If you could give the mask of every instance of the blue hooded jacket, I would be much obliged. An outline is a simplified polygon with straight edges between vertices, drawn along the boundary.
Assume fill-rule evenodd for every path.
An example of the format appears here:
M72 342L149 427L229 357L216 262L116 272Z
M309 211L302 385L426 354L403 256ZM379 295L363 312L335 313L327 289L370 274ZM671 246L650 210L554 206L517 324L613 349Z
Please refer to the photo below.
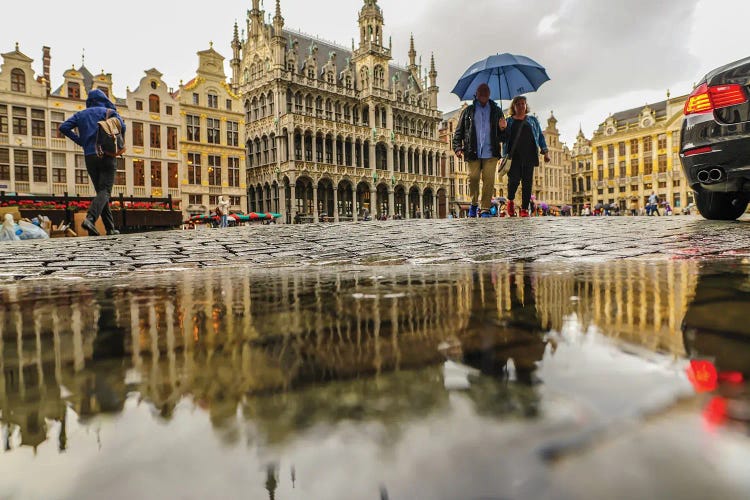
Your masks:
M96 141L98 129L98 122L106 119L107 115L107 110L111 110L110 117L115 116L120 120L122 127L122 133L125 134L125 124L123 120L117 112L116 107L102 91L98 89L94 89L88 95L86 102L87 109L81 111L72 116L59 127L60 132L82 147L86 156L97 154L96 149ZM78 133L74 132L73 129L77 129Z

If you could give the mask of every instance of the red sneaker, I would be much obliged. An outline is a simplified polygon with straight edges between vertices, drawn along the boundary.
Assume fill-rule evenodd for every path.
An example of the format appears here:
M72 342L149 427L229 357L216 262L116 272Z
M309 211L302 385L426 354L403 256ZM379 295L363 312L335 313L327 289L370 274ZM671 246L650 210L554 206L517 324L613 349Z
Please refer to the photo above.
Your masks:
M528 218L530 216L528 211L524 209L521 209L520 212L520 217L524 218Z
M507 202L507 206L506 211L508 216L511 217L515 217L516 215L514 201L513 202L512 200Z

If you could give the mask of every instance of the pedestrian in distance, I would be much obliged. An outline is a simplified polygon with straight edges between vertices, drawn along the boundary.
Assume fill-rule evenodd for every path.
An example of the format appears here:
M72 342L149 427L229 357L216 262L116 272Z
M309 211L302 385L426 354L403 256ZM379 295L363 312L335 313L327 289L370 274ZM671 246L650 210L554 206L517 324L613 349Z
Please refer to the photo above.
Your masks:
M98 154L97 147L97 141L99 130L99 122L115 117L120 121L123 137L125 132L125 123L117 111L115 106L101 90L95 89L88 93L86 104L86 109L78 112L60 125L59 131L84 149L86 169L96 191L96 196L92 201L83 222L82 226L90 235L99 236L99 232L96 228L95 223L101 216L107 235L120 234L115 228L113 216L109 204L116 173L116 157Z
M226 228L229 226L228 221L229 212L230 204L228 199L225 195L220 196L218 205L217 209L217 213L220 217L220 228Z
M652 191L651 195L649 196L650 214L648 214L654 216L652 215L660 216L660 211L659 213L658 205L659 199L657 195Z
M453 150L458 158L463 158L468 163L471 204L468 217L489 217L491 200L494 193L494 188L497 164L501 156L501 147L502 133L500 126L504 116L502 110L491 98L490 87L486 84L481 84L477 89L474 102L464 110L459 120L453 139ZM481 197L480 196L480 180L482 184Z
M521 209L519 213L520 217L528 217L531 203L534 170L539 164L539 158L540 150L546 164L551 160L546 142L540 125L536 117L528 114L530 110L525 96L518 96L512 100L510 108L512 116L507 119L500 119L500 128L503 134L504 142L504 155L509 156L512 161L508 176L508 216L515 216L515 196L520 184L522 188L522 198Z

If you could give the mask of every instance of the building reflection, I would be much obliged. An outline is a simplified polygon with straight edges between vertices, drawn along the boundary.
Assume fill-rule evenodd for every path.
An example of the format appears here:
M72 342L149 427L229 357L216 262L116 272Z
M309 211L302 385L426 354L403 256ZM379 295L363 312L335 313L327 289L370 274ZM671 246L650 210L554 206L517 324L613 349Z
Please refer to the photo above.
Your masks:
M343 418L374 418L396 423L399 417L426 415L448 403L439 372L443 356L436 347L447 339L459 339L464 361L492 379L514 377L519 384L500 394L496 386L479 384L470 396L489 412L508 411L535 413L534 370L550 346L549 331L562 331L567 321L577 321L583 331L593 326L608 335L655 350L684 355L680 325L695 290L699 264L686 260L656 265L632 260L615 264L568 269L544 269L522 264L501 264L477 268L302 272L223 269L157 278L136 288L123 283L61 285L47 282L0 289L0 421L4 447L37 446L48 439L57 439L60 451L66 449L66 420L73 413L84 421L98 414L122 412L129 393L138 393L163 419L170 419L178 404L187 398L207 411L221 438L231 443L240 437L236 415L254 423L271 443L307 426ZM57 436L48 436L52 422L61 423Z

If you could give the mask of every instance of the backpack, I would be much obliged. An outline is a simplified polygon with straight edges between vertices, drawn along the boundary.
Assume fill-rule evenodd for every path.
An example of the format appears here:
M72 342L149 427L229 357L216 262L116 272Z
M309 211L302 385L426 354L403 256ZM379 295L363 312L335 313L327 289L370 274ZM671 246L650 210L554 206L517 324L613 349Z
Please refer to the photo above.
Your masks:
M107 109L106 116L104 120L98 122L98 128L96 140L96 151L98 157L108 156L109 157L118 157L123 155L126 151L124 139L122 133L121 121L115 116L110 117L111 110Z

